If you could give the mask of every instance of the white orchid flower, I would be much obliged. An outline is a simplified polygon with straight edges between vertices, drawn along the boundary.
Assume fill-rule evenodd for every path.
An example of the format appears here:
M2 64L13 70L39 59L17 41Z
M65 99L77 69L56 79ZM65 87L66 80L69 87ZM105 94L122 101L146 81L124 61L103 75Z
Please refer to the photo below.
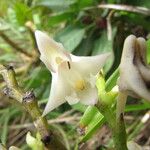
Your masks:
M66 51L61 43L57 43L46 34L40 31L36 31L35 34L36 39L39 51L40 51L41 55L40 59L43 61L47 68L51 71L52 77L52 81L50 94L48 102L44 111L43 115L47 115L46 114L67 101L70 105L80 102L87 105L95 105L98 99L98 95L96 85L96 75L100 70L103 66L106 61L106 60L110 55L110 53L103 54L95 56L87 57L78 57L73 55Z
M119 69L120 69L120 78L118 84L121 91L126 91L128 95L143 98L146 100L150 101L150 89L149 91L150 85L150 68L147 64L146 57L146 42L144 38L137 38L133 35L131 35L127 37L124 43L124 46L121 61Z

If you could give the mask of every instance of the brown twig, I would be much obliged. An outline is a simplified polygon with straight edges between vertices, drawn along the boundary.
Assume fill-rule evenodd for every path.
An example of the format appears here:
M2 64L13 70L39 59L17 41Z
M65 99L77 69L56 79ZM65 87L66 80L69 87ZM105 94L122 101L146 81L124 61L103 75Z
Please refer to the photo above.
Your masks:
M72 117L68 117L55 119L48 120L48 124L62 123L66 122L64 123L71 123L76 120L79 120L80 118L81 117L73 116ZM17 129L28 128L33 127L33 124L31 123L27 123L23 124L19 124L18 126L18 124L10 126L9 128L12 129Z
M27 29L29 32L32 40L33 46L37 51L39 54L38 48L36 43L35 34L34 33L36 29L35 24L34 26L33 22L29 21L25 23L25 25L27 28Z
M107 36L109 41L113 40L112 39L112 32L111 19L114 13L114 10L111 10L106 19L107 21Z
M145 15L150 16L150 9L144 7L132 6L126 5L112 4L102 4L97 6L98 8L111 9L118 10L127 11L131 12L138 13Z
M29 53L22 48L20 47L13 41L5 34L1 31L0 33L0 37L5 41L13 48L19 52L23 53L24 54L29 57L32 57L32 54Z
M53 132L48 130L48 124L47 120L43 117L37 103L37 101L34 95L33 91L31 91L24 93L22 89L19 86L15 77L15 73L13 67L10 66L6 67L2 66L4 65L0 65L0 74L2 74L7 86L4 91L5 94L11 98L12 98L16 100L23 105L23 106L28 112L32 118L34 122L34 124L37 130L41 135L41 139L45 145L48 150L58 149L59 150L64 150L66 149L62 143L58 140L56 135L53 134Z

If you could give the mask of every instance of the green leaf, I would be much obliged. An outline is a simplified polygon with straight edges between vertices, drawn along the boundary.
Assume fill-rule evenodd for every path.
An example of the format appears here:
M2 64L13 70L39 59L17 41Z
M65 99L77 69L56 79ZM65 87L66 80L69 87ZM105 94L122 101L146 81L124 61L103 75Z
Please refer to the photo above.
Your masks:
M97 109L95 107L91 106L87 107L86 111L85 111L83 116L82 117L80 121L80 126L83 126L84 127L88 125L91 121L92 118L93 120L93 115L94 117L97 113Z
M137 104L127 105L125 108L125 112L138 111L145 110L149 110L150 108L150 104L149 103L145 104L146 103L142 104Z
M132 0L126 0L126 3L130 5L141 6L145 7L150 8L150 2L149 4L150 1L148 0L136 0L130 1Z
M117 28L115 27L113 27L112 32L112 40L108 40L107 33L107 31L106 30L102 31L101 36L100 35L99 39L96 40L92 54L92 55L96 55L100 53L108 52L112 52L113 50L113 41L117 31Z
M106 85L106 91L110 91L116 84L117 80L119 76L119 69L118 67L108 79L107 78Z
M141 26L145 29L149 31L150 31L149 24L149 20L142 16L144 15L140 14L139 14L127 12L120 11L119 13L120 17L120 19L127 23L127 24L132 25L133 22L135 26Z
M68 7L76 2L76 0L41 0L37 5L45 6L55 11L62 11L68 9L66 8L70 8Z
M74 26L68 26L56 35L56 40L62 43L66 50L70 51L71 52L79 45L83 38L85 33L85 29L80 27Z
M35 88L33 89L39 88L45 83L50 82L50 74L48 70L44 67L43 68L39 67L38 67L34 69L29 77L29 81L28 79L25 83L27 84L26 87L28 89L30 89Z
M87 107L87 106L84 105L80 103L76 103L78 104L71 105L73 109L75 109L76 110L84 113Z
M0 56L0 61L8 61L6 62L17 60L19 58L15 55L17 54L11 53L6 53Z
M62 22L65 21L69 20L73 17L73 13L71 12L66 12L64 13L59 13L51 16L48 21L48 25L51 26L57 25Z
M91 6L94 2L96 0L78 0L78 4L79 8L83 8L89 6Z
M8 131L8 124L10 117L8 108L3 115L6 116L4 118L3 125L3 129L1 135L1 140L4 145L6 144L7 137Z
M32 20L32 13L29 7L24 4L25 3L16 3L14 8L16 15L17 20L20 25L24 25L26 21L31 20Z
M95 39L95 31L96 30L92 29L90 31L86 33L88 36L82 40L82 41L76 49L75 48L74 54L80 56L89 56L90 55L93 48L94 43Z
M116 34L117 30L117 27L113 27L112 30L112 39L110 40L108 40L107 33L105 30L103 31L99 39L97 40L96 40L92 54L92 55L96 55L100 53L112 52L113 54L113 44L114 38ZM104 70L105 70L106 73L110 68L110 65L111 67L113 61L113 57L111 57L105 66Z
M85 133L81 138L81 142L85 142L92 137L93 134L102 126L105 121L104 117L99 111L96 107L92 106L89 106L86 110L82 118L81 117L80 126L82 131L82 126L84 131L85 129ZM83 124L83 123L86 125L85 127Z

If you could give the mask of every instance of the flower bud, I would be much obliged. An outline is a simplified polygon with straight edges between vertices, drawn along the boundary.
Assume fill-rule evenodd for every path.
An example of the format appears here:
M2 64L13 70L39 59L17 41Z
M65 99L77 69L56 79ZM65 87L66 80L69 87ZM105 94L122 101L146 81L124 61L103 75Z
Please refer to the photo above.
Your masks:
M120 66L119 65L120 77L118 81L119 89L119 90L123 92L127 92L128 95L139 98L142 98L148 101L150 101L150 67L147 63L146 56L146 43L145 39L141 38L137 38L133 35L129 35L125 40L122 55Z

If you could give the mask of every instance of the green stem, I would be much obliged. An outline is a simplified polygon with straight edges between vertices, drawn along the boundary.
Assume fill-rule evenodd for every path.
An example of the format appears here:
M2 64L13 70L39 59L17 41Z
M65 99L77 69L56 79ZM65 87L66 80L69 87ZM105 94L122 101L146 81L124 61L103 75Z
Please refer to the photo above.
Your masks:
M118 95L117 101L116 116L116 130L115 132L116 136L114 140L116 141L116 150L127 150L127 142L126 131L124 119L124 112L127 98L127 94L123 92L119 92Z
M124 114L125 107L127 98L127 94L124 92L118 92L117 104L116 111L116 115L117 119L122 115L120 114Z
M113 137L114 143L116 150L129 150L127 149L127 145L126 138L127 140L126 135L126 128L125 127L123 114L119 115L121 116L116 120L116 125L115 130L111 133L113 133Z
M102 73L100 73L98 78L97 81L97 85L99 98L100 100L97 106L99 110L104 116L108 124L112 131L112 133L114 144L116 150L127 150L126 139L126 133L123 114L124 113L124 109L126 102L127 95L124 93L119 92L118 95L117 103L117 107L116 114L114 112L111 108L112 105L116 97L115 94L112 96L109 94L113 91L106 92L106 84ZM117 74L118 71L117 70L115 74ZM108 87L108 84L107 85Z
M114 112L108 107L104 104L100 104L99 106L98 104L98 108L100 111L104 116L108 124L111 129L112 133L112 137L114 142L115 150L127 150L126 139L126 134L124 122L123 115L122 113L118 119L116 119L116 116Z

